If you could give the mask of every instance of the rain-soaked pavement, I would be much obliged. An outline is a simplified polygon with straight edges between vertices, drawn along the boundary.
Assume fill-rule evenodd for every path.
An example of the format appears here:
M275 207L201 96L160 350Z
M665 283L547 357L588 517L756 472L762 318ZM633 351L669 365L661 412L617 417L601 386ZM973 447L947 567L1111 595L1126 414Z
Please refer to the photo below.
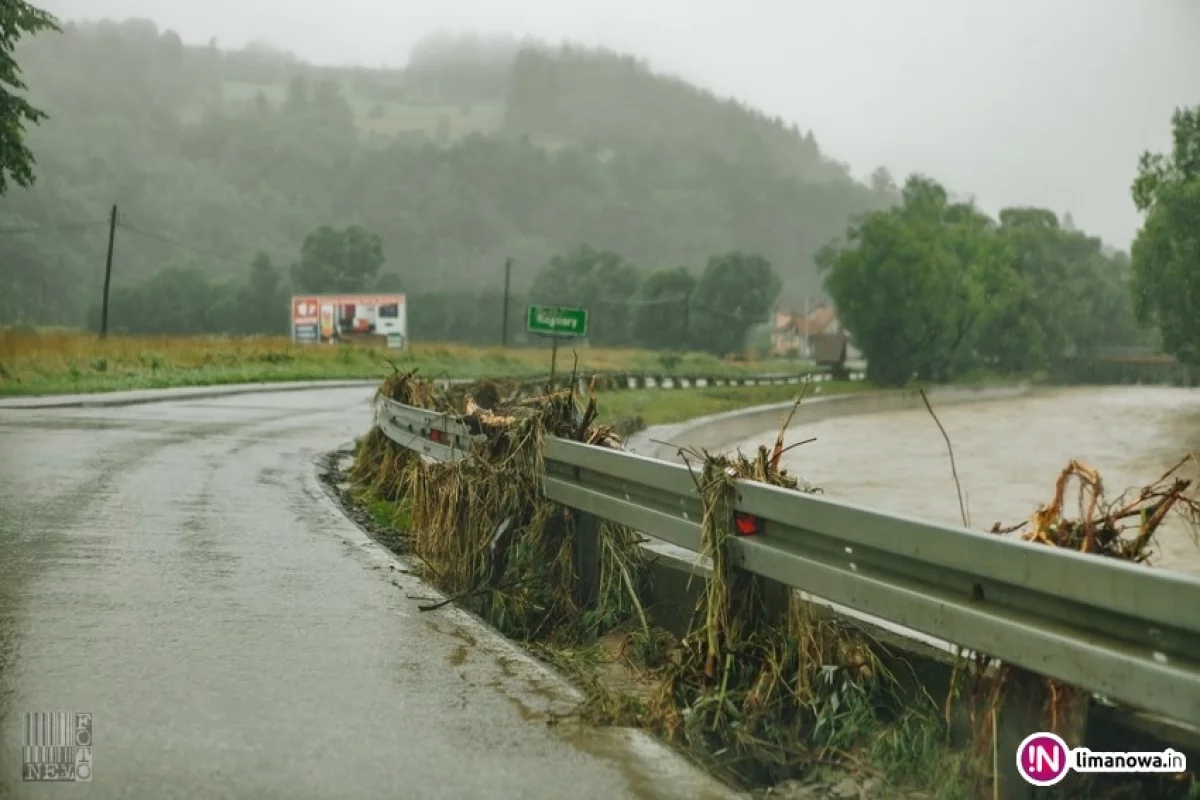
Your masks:
M0 798L517 798L718 797L723 790L662 747L633 733L547 725L547 712L567 711L577 698L570 686L452 606L424 614L416 609L432 595L340 513L316 479L315 459L368 430L370 389L343 389L178 400L113 409L0 410ZM54 785L20 780L26 712L89 712L93 720L92 782Z

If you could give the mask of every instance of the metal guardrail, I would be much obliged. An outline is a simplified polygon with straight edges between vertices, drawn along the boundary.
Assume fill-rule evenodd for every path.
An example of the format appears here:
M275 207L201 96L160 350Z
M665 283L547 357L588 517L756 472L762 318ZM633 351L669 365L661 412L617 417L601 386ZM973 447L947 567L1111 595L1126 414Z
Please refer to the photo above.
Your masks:
M797 385L809 380L820 382L832 380L833 376L828 368L814 367L792 373L732 375L678 374L662 372L630 372L588 373L577 378L579 387L585 390L595 376L599 385L608 390L665 389L768 385ZM547 383L548 378L518 378L507 379L522 385L543 386ZM472 379L435 379L435 384L442 386L473 384ZM847 369L847 376L851 381L865 380L865 371L861 369ZM560 374L553 383L564 387L570 380Z
M928 523L753 482L739 481L735 510L760 521L758 534L737 539L741 568L824 599L1093 692L1101 697L1193 726L1200 726L1200 580L1192 577L939 524ZM686 466L551 437L545 444L544 496L585 514L621 524L696 553L701 550L701 503L693 477ZM390 438L432 457L461 457L471 437L458 419L383 400L378 413ZM417 431L451 440L416 442Z
M481 435L475 435L455 416L404 405L381 397L376 406L376 423L390 439L403 447L439 461L452 461L461 460L469 455L471 443L486 438Z

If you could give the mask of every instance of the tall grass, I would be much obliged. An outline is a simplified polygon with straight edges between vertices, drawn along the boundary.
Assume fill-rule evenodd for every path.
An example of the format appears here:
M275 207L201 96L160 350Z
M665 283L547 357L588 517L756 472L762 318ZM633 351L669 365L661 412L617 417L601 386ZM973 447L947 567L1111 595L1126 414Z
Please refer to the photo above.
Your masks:
M43 394L266 381L381 378L393 372L389 359L405 369L418 368L425 377L532 377L549 372L549 348L480 348L448 343L416 343L406 352L361 344L295 346L287 337L173 336L138 337L112 336L103 340L94 335L69 330L0 330L0 395ZM670 354L646 350L597 348L581 343L560 346L560 369L568 368L576 351L581 372L646 372L721 376L798 370L797 362L730 362L705 354Z

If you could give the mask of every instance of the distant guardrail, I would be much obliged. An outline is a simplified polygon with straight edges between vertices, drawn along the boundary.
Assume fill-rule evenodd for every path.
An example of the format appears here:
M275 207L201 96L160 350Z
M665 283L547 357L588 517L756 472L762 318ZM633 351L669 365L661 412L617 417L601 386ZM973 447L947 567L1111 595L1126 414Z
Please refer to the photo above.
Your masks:
M814 368L792 373L753 374L743 375L723 375L696 373L686 374L676 374L669 372L647 372L627 371L586 374L575 378L579 388L586 389L595 380L598 388L609 390L666 389L692 389L697 388L800 384L807 381L822 382L833 380L833 375L828 369ZM539 378L496 378L528 386L544 386L551 381L548 376ZM477 382L473 379L434 379L437 385L471 384ZM865 379L865 372L860 369L848 369L846 374L847 380L860 381ZM561 372L552 379L555 386L566 387L571 381L571 377Z
M755 482L739 481L734 512L754 522L755 535L739 537L740 568L840 605L1087 690L1105 699L1200 728L1200 580L1186 575L894 515ZM612 521L698 554L701 546L701 500L692 474L682 465L552 437L545 440L543 495L590 518ZM397 444L438 460L466 459L478 439L460 418L381 399L376 404L376 424Z

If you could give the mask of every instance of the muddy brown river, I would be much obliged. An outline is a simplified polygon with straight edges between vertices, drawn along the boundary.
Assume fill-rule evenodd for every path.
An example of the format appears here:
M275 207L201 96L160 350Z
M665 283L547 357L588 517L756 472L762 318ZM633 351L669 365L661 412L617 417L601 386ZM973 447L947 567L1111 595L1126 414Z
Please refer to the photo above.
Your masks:
M1023 398L934 407L950 438L972 528L989 529L995 522L1010 525L1029 517L1038 506L1052 500L1057 476L1072 458L1100 471L1108 497L1116 498L1122 491L1151 483L1189 452L1200 452L1200 390L1159 387L1114 387L1045 391ZM826 496L861 505L943 523L963 524L945 442L930 414L921 410L840 417L805 425L789 432L788 443L816 436L816 441L797 447L784 456L790 470L824 489ZM1160 529L1153 566L1200 575L1200 548L1194 528L1174 517ZM742 442L744 452L774 440L775 431ZM1185 477L1200 479L1194 467ZM1077 508L1069 499L1068 512Z

